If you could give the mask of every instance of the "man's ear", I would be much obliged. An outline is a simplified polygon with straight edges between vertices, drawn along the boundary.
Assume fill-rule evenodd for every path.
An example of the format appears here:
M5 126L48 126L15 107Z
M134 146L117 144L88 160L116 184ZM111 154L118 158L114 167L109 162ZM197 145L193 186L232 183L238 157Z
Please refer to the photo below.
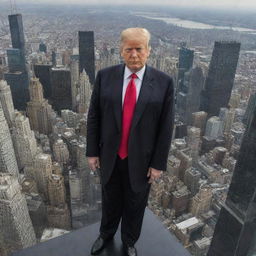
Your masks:
M148 58L150 56L151 50L151 46L148 46Z
M123 46L121 42L119 49L120 53L121 56L123 57L122 51L123 53Z

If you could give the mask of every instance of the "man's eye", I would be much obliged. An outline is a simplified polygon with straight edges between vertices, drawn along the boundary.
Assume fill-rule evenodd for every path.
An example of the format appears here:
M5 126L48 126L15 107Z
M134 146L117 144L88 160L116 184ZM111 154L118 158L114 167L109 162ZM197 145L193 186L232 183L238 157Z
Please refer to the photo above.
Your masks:
M143 48L136 48L136 51L140 52L142 49Z
M130 51L131 53L131 48L127 48L126 50L125 48L125 52L129 53Z

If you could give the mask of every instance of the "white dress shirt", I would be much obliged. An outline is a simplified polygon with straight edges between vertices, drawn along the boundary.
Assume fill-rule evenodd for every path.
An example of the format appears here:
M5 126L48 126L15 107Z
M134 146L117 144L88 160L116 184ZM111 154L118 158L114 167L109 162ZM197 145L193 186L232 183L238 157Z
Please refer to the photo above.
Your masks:
M137 102L140 91L144 74L145 72L145 64L142 69L135 73L138 76L136 77L138 78L134 79L136 87L136 100ZM127 66L125 66L124 77L123 83L122 98L122 106L123 106L126 90L131 79L130 75L134 73L132 72L131 72Z

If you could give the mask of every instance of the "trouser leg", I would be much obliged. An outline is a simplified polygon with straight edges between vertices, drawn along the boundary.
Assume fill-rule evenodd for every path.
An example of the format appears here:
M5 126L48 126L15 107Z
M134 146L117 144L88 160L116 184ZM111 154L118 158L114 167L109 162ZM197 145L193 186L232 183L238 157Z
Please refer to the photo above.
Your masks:
M143 220L146 204L147 206L148 197L150 188L150 184L145 190L136 193L132 190L129 177L128 168L128 161L126 158L126 162L127 163L123 162L122 182L124 189L124 203L122 216L121 231L121 236L123 243L124 243L130 246L133 246L139 238L141 231Z
M118 164L116 163L112 174L110 178L110 179L106 185L102 186L102 216L100 229L100 233L103 238L107 238L114 235L116 232L122 215L123 203L123 197L122 199L123 190L121 180L121 173L118 167Z

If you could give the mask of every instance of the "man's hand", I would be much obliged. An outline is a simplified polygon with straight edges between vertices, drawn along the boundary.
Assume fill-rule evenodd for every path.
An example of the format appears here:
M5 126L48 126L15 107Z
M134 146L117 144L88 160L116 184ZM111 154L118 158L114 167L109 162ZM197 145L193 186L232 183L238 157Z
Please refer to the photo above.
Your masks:
M87 157L87 159L90 170L95 171L96 171L97 168L100 168L100 164L99 157Z
M147 174L147 177L150 177L148 183L151 183L156 180L160 178L162 174L162 171L160 170L155 169L151 167L150 167Z

